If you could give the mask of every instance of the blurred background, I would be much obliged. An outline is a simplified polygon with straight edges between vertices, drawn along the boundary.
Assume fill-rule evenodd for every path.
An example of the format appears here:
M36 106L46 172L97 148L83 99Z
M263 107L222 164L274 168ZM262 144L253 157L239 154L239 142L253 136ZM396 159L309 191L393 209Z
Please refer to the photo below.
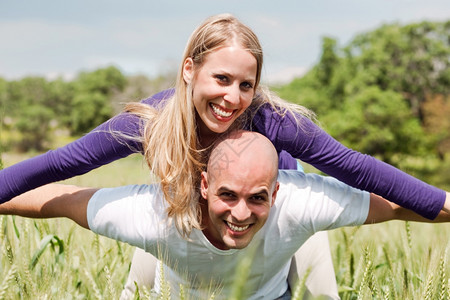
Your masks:
M330 134L347 146L379 158L439 187L450 189L450 67L450 2L437 0L423 1L406 0L284 1L252 1L232 0L224 2L200 1L146 1L142 0L120 1L20 1L0 1L0 163L13 155L31 155L63 145L87 132L120 111L124 102L140 100L172 85L186 41L194 28L210 15L226 12L232 13L253 29L259 37L265 52L263 83L272 87L285 99L308 107L316 113L319 124Z

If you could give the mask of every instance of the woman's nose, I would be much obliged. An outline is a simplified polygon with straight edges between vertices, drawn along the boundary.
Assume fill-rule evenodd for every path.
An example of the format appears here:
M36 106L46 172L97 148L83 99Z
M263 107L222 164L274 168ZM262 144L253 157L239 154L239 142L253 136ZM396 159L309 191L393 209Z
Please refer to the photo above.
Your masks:
M240 103L240 91L239 86L237 86L233 84L233 85L228 86L227 89L226 93L223 99L231 104L236 105Z

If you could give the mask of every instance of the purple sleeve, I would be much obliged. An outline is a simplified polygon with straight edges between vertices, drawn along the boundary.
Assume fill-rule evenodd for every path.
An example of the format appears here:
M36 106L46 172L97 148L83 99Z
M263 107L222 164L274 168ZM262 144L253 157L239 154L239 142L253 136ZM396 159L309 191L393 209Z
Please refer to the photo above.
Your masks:
M65 146L16 164L0 171L0 203L7 201L16 196L42 185L66 179L83 174L108 163L127 156L133 153L141 151L141 144L134 139L129 137L140 137L140 121L138 117L132 114L126 113L121 113L98 127L81 138ZM166 90L142 102L151 105L156 105L173 94L173 90Z
M265 105L257 111L252 123L253 130L260 132L270 139L278 151L285 150L294 157L312 165L323 172L338 179L343 182L356 188L377 194L406 208L410 209L427 218L434 219L442 208L444 204L446 195L444 191L421 181L391 166L372 157L347 148L334 139L311 121L304 117L300 117L302 120L300 129L292 116L281 117L271 109L269 105Z
M281 169L291 169L295 170L298 168L297 161L296 159L292 157L289 153L283 150L279 154L279 164L278 168Z

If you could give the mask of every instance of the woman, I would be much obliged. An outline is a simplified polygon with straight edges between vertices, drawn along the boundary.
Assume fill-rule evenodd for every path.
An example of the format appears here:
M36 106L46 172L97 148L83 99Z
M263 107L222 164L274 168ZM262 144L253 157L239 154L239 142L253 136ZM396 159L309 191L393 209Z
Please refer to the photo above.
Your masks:
M175 89L162 92L155 97L145 100L141 103L127 105L127 110L80 139L64 147L18 164L0 172L0 201L4 202L21 193L44 184L68 178L85 173L95 168L138 151L143 153L151 170L161 179L162 188L169 205L168 213L174 220L180 232L187 236L193 227L199 228L197 205L198 174L203 167L208 148L218 137L236 128L243 128L260 132L270 139L278 151L284 150L292 156L311 164L320 170L358 188L373 192L429 218L434 218L443 207L446 197L445 192L424 183L396 169L373 158L348 149L333 139L303 115L310 115L306 109L285 102L259 86L263 59L261 47L256 36L251 30L230 15L220 15L209 18L193 32L185 50ZM295 169L296 161L282 156L281 163Z

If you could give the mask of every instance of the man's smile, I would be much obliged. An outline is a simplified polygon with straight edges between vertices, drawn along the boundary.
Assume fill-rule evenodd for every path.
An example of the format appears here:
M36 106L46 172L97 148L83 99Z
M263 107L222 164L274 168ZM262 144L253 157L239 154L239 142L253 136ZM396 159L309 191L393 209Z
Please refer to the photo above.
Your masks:
M249 224L242 226L235 225L227 221L225 221L227 225L231 230L236 232L240 232L244 231L249 228L250 224Z

